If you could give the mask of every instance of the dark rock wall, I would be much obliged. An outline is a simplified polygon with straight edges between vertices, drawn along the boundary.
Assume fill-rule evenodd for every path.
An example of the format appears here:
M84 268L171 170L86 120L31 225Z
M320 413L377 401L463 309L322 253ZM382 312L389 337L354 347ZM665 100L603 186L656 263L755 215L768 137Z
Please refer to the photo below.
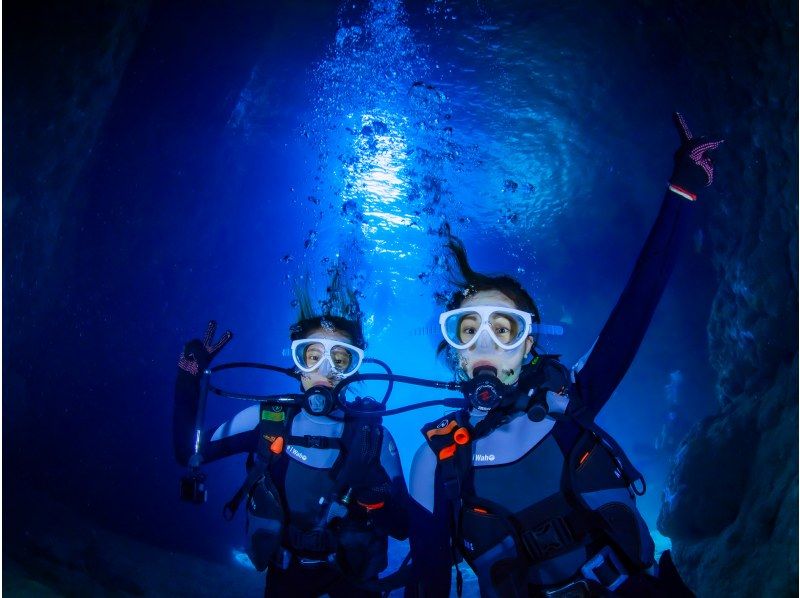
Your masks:
M72 194L80 175L91 156L149 12L150 0L127 1L97 0L75 3L36 0L29 2L7 2L3 7L4 50L3 61L3 319L8 323L3 332L3 448L10 461L27 451L27 443L18 441L38 428L37 399L29 386L47 367L42 349L47 347L53 331L47 320L70 300L63 287L69 279L78 236L84 233L75 225L86 198ZM67 318L57 317L62 325Z
M703 91L704 130L719 132L727 141L718 158L718 199L712 210L710 229L715 264L720 280L708 323L711 363L718 373L720 412L695 428L676 456L658 525L672 540L676 564L699 596L797 595L798 464L797 459L798 400L797 335L798 323L797 270L797 154L797 3L771 1L754 3L678 3L671 26L684 49L685 67L695 73L695 88Z
M38 313L55 299L47 293L58 288L62 272L52 268L54 252L63 252L64 226L81 207L69 202L72 191L97 139L147 16L150 0L119 1L93 0L77 3L40 1L7 3L3 10L5 35L3 67L4 91L3 148L6 154L3 163L4 289L4 313L14 313L16 325L32 331L42 314Z

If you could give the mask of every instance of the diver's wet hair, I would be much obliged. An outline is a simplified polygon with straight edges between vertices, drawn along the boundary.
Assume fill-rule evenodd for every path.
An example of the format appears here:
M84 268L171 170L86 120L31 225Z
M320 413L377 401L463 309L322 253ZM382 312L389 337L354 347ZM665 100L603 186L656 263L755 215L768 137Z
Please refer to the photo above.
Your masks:
M314 308L308 287L295 286L295 295L299 310L298 321L290 327L290 337L292 341L304 338L314 330L321 329L331 331L335 330L346 333L351 339L352 344L362 349L366 349L366 341L364 336L362 323L363 317L355 291L349 288L343 283L339 267L334 267L331 281L326 290L326 298L320 302L319 310Z
M501 292L513 302L516 308L531 313L534 324L541 323L538 307L530 295L515 278L507 275L490 276L474 271L469 263L465 247L460 239L450 234L446 246L451 253L457 264L460 278L450 278L450 282L457 288L451 295L446 307L449 311L461 307L464 300L478 292L483 291L495 290ZM436 347L438 356L449 346L444 340ZM537 335L533 334L535 348L537 344Z
M352 344L362 349L366 349L366 342L363 333L361 321L353 321L337 316L327 314L325 315L302 319L290 327L290 338L292 341L305 338L314 330L322 329L332 331L334 330L346 333L351 339Z

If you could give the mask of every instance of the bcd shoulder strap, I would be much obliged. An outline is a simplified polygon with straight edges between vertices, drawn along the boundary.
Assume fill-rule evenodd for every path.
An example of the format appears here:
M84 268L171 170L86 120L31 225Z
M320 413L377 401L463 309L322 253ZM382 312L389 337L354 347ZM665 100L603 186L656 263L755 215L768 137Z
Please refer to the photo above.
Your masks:
M281 456L286 443L287 432L293 418L297 413L296 409L286 408L281 405L269 405L261 402L259 412L259 422L256 428L258 440L255 456L248 457L248 473L242 485L223 509L223 517L230 521L235 515L242 501L256 482L265 476L269 475L269 469L274 460Z
M442 418L423 426L421 430L427 442L437 459L437 467L449 507L450 546L452 558L456 568L456 593L460 598L462 591L463 579L458 563L462 560L456 544L457 526L457 519L461 506L461 493L464 481L472 464L472 450L471 446L473 433L469 421L469 417L466 411L461 410L446 415Z
M369 475L369 471L379 462L383 437L382 419L379 413L366 415L350 416L345 416L344 427L339 447L340 453L331 470L330 474L335 483L336 490L340 495L344 493Z
M471 465L471 448L472 432L468 419L468 414L464 411L458 411L447 414L442 418L423 426L421 430L427 442L437 459L437 465L449 501L460 500L461 483Z

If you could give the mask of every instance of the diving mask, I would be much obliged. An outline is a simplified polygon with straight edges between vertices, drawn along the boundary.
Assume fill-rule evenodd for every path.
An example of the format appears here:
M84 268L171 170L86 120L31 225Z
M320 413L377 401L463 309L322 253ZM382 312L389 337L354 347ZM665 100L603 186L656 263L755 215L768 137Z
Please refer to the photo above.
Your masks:
M486 331L499 347L508 350L518 347L532 332L532 315L527 312L503 306L474 306L459 308L442 313L439 318L441 330L446 342L456 349L461 350L470 348L476 343L482 331Z
M363 350L353 345L335 339L306 338L293 341L291 345L291 350L293 361L299 370L305 373L309 373L319 368L326 360L333 370L344 377L354 374L359 368L364 358Z

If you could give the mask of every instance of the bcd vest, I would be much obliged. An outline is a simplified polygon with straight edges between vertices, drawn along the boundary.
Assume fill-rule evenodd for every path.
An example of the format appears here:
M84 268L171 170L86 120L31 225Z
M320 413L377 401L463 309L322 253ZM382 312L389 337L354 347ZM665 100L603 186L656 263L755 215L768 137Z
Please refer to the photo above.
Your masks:
M473 462L474 443L478 438L466 412L459 410L423 427L422 432L438 460L439 478L451 508L451 531L453 551L465 559L481 578L496 580L500 588L505 578L510 586L527 584L525 576L529 568L575 551L575 569L564 574L568 579L586 562L586 556L609 544L623 559L629 571L640 571L652 565L653 546L642 546L638 514L628 501L611 501L593 508L584 497L593 493L623 491L630 497L644 493L644 480L611 437L592 422L581 422L571 417L557 423L540 442L519 459L511 463L476 467ZM566 453L557 440L559 426L570 426L573 443Z
M295 408L261 403L259 413L257 450L248 457L248 474L240 489L224 507L227 520L233 517L243 498L247 497L247 532L249 541L247 553L257 570L262 571L275 562L282 546L293 556L326 559L340 568L345 575L354 579L367 579L374 576L386 566L386 537L375 533L369 518L370 511L384 506L361 504L358 518L350 517L350 504L353 485L357 485L367 469L379 467L382 438L380 413L345 418L342 438L309 435L291 436L292 421L299 411ZM325 502L310 519L305 517L300 526L289 519L286 498L288 488L279 489L273 479L275 468L291 466L285 450L289 445L310 448L339 448L339 456L327 472L326 497L312 496L314 504L321 497Z

